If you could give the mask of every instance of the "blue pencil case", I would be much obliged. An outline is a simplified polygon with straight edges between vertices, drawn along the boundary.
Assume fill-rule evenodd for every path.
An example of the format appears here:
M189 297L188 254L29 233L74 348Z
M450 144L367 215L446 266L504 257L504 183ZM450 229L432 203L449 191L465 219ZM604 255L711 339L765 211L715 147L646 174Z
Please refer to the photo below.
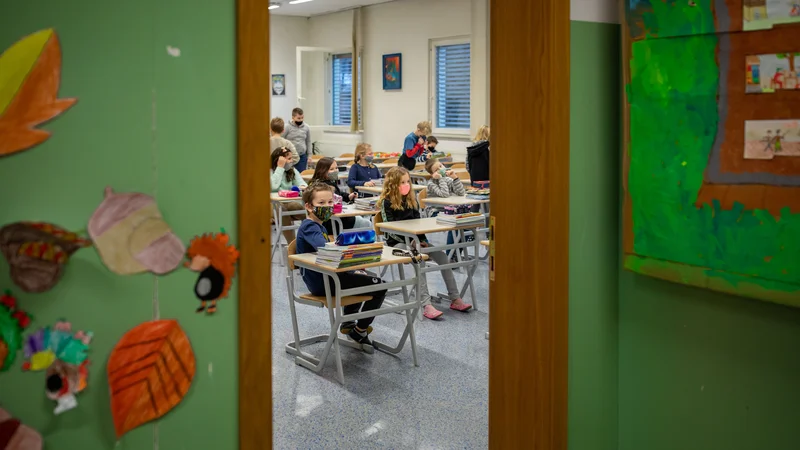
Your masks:
M338 246L346 246L364 244L370 244L376 242L376 235L374 230L363 230L365 231L349 232L343 233L338 235L335 244Z

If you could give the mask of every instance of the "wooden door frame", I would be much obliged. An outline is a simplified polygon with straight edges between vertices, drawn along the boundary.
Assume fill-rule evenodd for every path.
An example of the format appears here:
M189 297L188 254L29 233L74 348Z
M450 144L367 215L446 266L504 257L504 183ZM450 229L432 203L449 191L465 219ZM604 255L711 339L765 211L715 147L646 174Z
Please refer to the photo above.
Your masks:
M492 211L494 235L490 295L496 300L490 305L489 411L490 449L527 448L543 450L565 450L567 446L569 191L569 93L570 45L569 0L490 0L491 109L492 120ZM268 152L271 86L268 1L260 0L237 0L237 144L238 166L238 242L242 253L239 265L239 449L262 450L272 447L272 405L270 227L269 180L263 173L270 165Z

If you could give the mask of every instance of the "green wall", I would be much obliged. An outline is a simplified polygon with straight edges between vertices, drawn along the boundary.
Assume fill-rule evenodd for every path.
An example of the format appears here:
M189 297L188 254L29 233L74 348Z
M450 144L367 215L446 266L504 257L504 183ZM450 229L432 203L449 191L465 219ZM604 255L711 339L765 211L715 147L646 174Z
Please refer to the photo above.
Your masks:
M619 133L619 28L615 25L581 22L571 22L571 73L570 194L569 397L569 449L574 450L613 450L617 448L618 291L617 286L618 223Z
M620 272L619 416L620 424L620 450L795 450L800 447L800 349L800 310L678 285L626 272Z
M84 229L107 184L119 191L136 191L156 195L162 212L176 233L186 241L197 234L222 228L235 232L234 0L139 0L134 2L33 0L23 2L0 0L0 49L5 49L24 35L53 26L60 37L63 57L61 96L79 98L78 104L45 127L54 133L49 141L27 152L0 159L0 224L23 220L48 220L74 230ZM236 447L236 292L222 304L214 317L194 314L197 303L192 291L195 277L184 269L156 281L151 274L125 277L112 274L101 264L94 249L84 249L73 257L60 284L48 293L31 295L15 290L21 305L35 315L34 328L49 325L61 317L95 333L89 389L78 396L79 408L57 417L52 415L53 404L44 397L43 373L21 373L21 357L10 371L0 374L0 403L44 435L48 450L153 449L156 439L161 449L202 448L226 450ZM193 385L183 403L155 425L148 424L126 435L116 447L105 367L111 348L127 329L153 318L156 292L162 318L178 318L193 344L198 366ZM6 261L0 257L0 289L11 288ZM182 49L179 59L166 54L166 45Z

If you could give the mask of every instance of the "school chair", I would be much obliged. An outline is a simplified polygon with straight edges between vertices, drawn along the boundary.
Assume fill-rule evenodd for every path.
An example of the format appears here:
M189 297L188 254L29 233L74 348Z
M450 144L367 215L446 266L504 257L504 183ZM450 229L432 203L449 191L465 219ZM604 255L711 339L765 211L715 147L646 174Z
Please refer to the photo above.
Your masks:
M354 158L354 154L352 153L344 153L340 155L339 158Z
M309 175L313 175L315 173L315 169L307 169L302 172L301 171L301 176Z
M417 194L417 198L419 202L420 207L423 211L423 216L424 214L424 210L426 206L425 203L425 199L428 197L427 188L425 188Z
M399 158L391 158L384 160L382 164L398 164L399 160Z
M467 172L460 172L458 173L457 174L459 179L462 180L470 180L470 174Z
M297 294L295 283L295 274L297 269L288 256L296 254L296 242L294 239L287 248L287 275L286 279L291 313L294 341L287 343L285 347L286 352L295 356L300 356L320 366L319 371L327 357L327 352L323 353L322 358L318 359L311 355L301 350L301 347L331 340L332 339L338 372L343 379L339 380L344 384L341 358L339 346L341 344L357 349L361 348L359 344L338 338L339 331L336 325L334 313L336 298L332 296L333 304L328 304L326 296L314 296L310 294ZM329 333L315 336L300 340L295 303L322 308L327 308L331 328ZM371 300L371 296L361 295L342 297L341 302L342 307ZM296 359L295 364L303 365L313 371L318 371Z
M466 169L466 164L464 163L455 163L450 166L450 169Z
M384 241L384 235L382 231L378 228L378 224L382 223L383 221L382 215L379 209L373 217L372 223L376 234L376 241ZM392 280L395 281L394 270L389 266L384 266L380 274L381 278L383 278L389 269Z
M318 161L324 157L324 155L312 155L311 158L312 161Z

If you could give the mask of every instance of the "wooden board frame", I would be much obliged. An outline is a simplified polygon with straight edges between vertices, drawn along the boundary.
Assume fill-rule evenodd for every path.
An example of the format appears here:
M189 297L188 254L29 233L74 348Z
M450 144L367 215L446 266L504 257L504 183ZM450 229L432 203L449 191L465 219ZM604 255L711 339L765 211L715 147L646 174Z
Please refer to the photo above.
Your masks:
M494 267L497 271L489 289L492 297L503 300L491 303L489 448L493 449L524 448L543 450L566 450L567 444L569 205L569 180L570 2L563 0L490 0L491 108L493 123L492 141L496 149L491 158L494 196L490 207L496 224ZM267 151L270 92L268 2L257 0L237 0L237 91L239 244L241 249L239 275L239 449L262 450L272 447L271 307L269 245L269 183L263 172L270 165ZM521 199L519 179L506 174L518 172L520 166L533 173ZM519 133L518 121L507 121L507 113L524 119L528 133Z

